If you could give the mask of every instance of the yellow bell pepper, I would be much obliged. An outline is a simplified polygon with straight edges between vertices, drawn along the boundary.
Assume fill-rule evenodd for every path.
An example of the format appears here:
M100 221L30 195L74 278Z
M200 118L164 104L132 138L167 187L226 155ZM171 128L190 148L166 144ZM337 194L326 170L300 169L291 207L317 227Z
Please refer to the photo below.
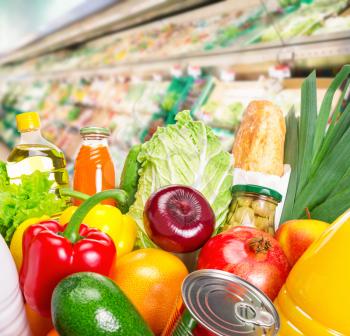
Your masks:
M41 217L31 218L24 221L17 227L11 240L10 247L10 251L12 255L16 265L17 270L20 271L20 270L22 263L23 258L22 247L22 241L24 232L28 227L32 225L40 222L49 218L49 217L45 215Z
M88 212L87 216L84 218L83 223L91 227L97 228L111 237L116 247L118 256L121 256L130 252L131 252L134 246L136 238L136 223L130 215L123 215L119 209L113 206L98 204ZM60 215L59 222L62 224L67 224L77 208L76 206L70 206Z
M59 223L63 225L67 224L78 207L76 206L70 206L63 211L58 219Z
M350 335L349 309L350 293L349 289L350 279L350 269L349 265L350 255L349 243L350 231L350 209L333 223L306 251L293 267L275 302L276 307L279 313L281 323L280 336L313 336Z

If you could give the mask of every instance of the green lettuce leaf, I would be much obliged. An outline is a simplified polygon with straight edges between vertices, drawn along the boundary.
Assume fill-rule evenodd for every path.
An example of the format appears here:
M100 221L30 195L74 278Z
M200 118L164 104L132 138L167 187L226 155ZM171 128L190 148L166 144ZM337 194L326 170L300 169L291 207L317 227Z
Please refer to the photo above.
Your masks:
M0 191L4 189L8 184L9 183L9 179L7 174L6 165L4 162L0 161Z
M30 175L23 175L21 178L21 185L9 184L5 165L0 162L0 233L9 244L16 229L24 220L35 217L40 217L44 215L50 216L58 213L64 209L66 200L57 198L55 194L49 191L53 183L48 178L48 174L37 171Z
M233 183L233 159L231 155L222 149L220 141L208 127L202 121L193 121L188 110L178 113L176 118L177 124L159 128L150 141L143 144L137 160L142 164L139 173L140 177L135 202L131 207L129 213L136 221L140 229L139 238L142 246L150 246L151 244L144 232L143 219L144 205L151 194L164 186L175 184L181 184L191 186L200 191L206 198L212 207L216 217L216 229L223 223L226 217L231 199L230 187Z

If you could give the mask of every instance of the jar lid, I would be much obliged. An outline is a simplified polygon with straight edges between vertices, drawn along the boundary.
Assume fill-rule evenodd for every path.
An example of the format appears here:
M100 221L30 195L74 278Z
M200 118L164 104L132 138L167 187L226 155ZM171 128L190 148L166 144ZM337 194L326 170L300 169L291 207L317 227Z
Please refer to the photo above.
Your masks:
M258 194L271 197L275 199L279 203L282 199L282 195L278 192L272 189L265 187L257 185L247 184L249 185L236 185L232 186L231 191L232 193L239 192L249 192Z
M97 134L109 136L110 134L110 132L108 128L92 126L87 126L89 127L84 127L80 129L80 134L83 135Z

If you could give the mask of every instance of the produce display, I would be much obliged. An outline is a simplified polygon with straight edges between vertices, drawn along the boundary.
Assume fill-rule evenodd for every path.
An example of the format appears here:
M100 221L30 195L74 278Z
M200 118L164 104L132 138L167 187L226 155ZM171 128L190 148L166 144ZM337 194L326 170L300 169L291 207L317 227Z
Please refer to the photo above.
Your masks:
M213 127L226 128L233 131L238 125L241 119L243 113L244 107L242 100L242 87L238 84L234 82L228 82L216 81L213 91L206 102L199 110L195 112L195 117L204 121L209 125Z
M347 1L322 1L314 1L311 6L302 6L297 10L288 15L285 16L276 21L274 27L270 27L262 31L258 39L265 42L274 41L281 39L287 41L295 37L316 34L319 29L323 30L326 24L324 23L325 19L344 9L347 5Z
M230 336L246 330L252 335L349 335L349 311L346 305L350 297L347 287L350 281L348 241L350 222L347 199L348 169L345 156L349 151L349 132L350 108L341 109L349 84L350 66L346 65L337 74L328 89L318 112L315 72L307 77L302 85L300 117L292 109L285 118L277 105L267 100L252 101L245 109L231 153L223 149L222 144L211 128L201 120L195 120L188 109L175 114L175 122L159 127L143 144L132 147L125 162L120 183L114 181L113 188L102 188L100 181L110 177L108 171L88 160L84 162L101 176L84 178L97 186L95 191L74 190L62 185L53 189L50 174L56 169L50 165L34 171L25 171L15 180L10 180L11 161L0 164L0 254L4 261L3 278L6 285L0 287L0 296L6 304L0 304L0 320L5 315L12 324L0 323L0 333L41 336L52 335L163 335ZM41 129L32 117L36 114L21 113L16 125L21 129L21 144L32 146L35 139L41 138ZM43 151L32 151L29 159L33 162L41 162ZM82 132L99 136L108 134L104 129L95 128ZM270 188L272 178L279 184L288 183L284 190ZM17 163L25 166L28 156L17 158ZM334 105L335 93L340 87L344 88ZM83 174L81 169L75 169L74 180ZM93 146L106 148L106 143L93 142ZM282 218L277 213L277 207L282 207ZM28 135L36 131L37 138ZM23 120L29 121L23 129Z
M131 147L150 138L158 127L174 122L177 113L184 104L190 111L194 119L203 121L211 127L224 145L224 150L231 151L233 145L234 133L241 119L243 111L251 100L268 98L275 101L283 91L283 87L268 79L257 82L249 81L234 81L228 82L215 79L213 76L195 80L191 76L173 77L170 81L166 78L159 82L144 79L136 85L131 80L124 83L119 83L116 76L107 76L94 78L89 81L65 81L59 80L49 81L19 82L6 86L9 91L2 98L2 106L6 113L0 124L0 140L12 149L19 139L19 133L14 126L16 115L29 110L39 111L43 135L66 153L68 171L72 177L74 160L76 165L83 165L84 159L76 160L79 150L79 141L84 141L78 129L93 125L110 129L109 144L110 154L116 165L115 174L120 177L124 161ZM282 110L287 114L289 105ZM232 104L235 115L230 114ZM136 87L142 88L142 93ZM196 85L196 81L203 85ZM133 94L138 91L138 95Z
M147 247L154 245L145 233L143 218L144 209L149 197L162 187L173 184L179 184L191 186L202 193L211 206L215 216L215 228L219 227L225 220L231 198L230 188L232 184L233 175L232 168L232 158L229 153L223 150L220 142L210 129L202 122L192 120L187 110L176 115L177 123L163 128L159 128L149 141L142 145L141 150L137 158L140 163L138 187L135 197L135 201L130 208L129 214L135 219L140 228L139 237L141 246ZM182 202L193 208L197 207L198 201L193 197L189 197L184 193L180 193ZM198 211L195 219L199 220L198 215Z
M24 233L22 246L24 258L20 274L20 282L26 302L36 311L43 316L50 316L51 310L51 296L54 289L58 282L63 278L68 275L78 271L91 271L106 275L108 275L116 256L116 248L110 236L94 228L90 228L86 225L80 225L80 221L90 209L105 197L106 193L110 197L114 195L121 203L125 195L116 189L115 191L107 191L97 194L87 201L73 216L67 226L62 226L59 222L51 220L46 221L42 221L29 227ZM55 264L55 269L49 266ZM39 276L32 276L40 274Z
M111 157L117 162L116 173L118 177L123 167L123 163L129 149L132 145L140 142L141 135L148 127L154 114L159 111L161 102L168 85L166 80L161 82L153 81L144 81L140 84L118 82L115 78L106 77L102 80L98 78L88 81L67 82L58 80L50 82L43 81L32 83L19 83L7 87L12 91L3 97L2 102L3 107L6 112L5 117L0 124L1 130L0 139L12 148L18 140L18 131L14 129L16 114L30 110L38 111L42 121L42 131L44 136L65 152L68 164L67 169L72 176L73 170L73 161L78 153L80 138L79 129L85 126L95 125L101 127L108 127L111 133L110 138ZM135 94L138 89L139 94Z
M208 124L224 144L225 150L231 151L234 140L234 135L246 106L254 99L268 99L278 104L285 114L293 103L299 99L298 95L272 89L275 84L270 82L237 82L217 79L214 71L203 69L201 76L184 75L179 78L169 78L169 73L162 68L153 73L147 69L129 71L128 64L145 64L168 58L174 61L175 67L181 57L224 52L264 43L283 46L300 37L312 35L321 39L327 33L347 32L349 28L347 14L348 0L316 0L283 2L272 1L238 9L230 0L221 6L217 4L132 29L112 34L81 45L73 50L69 49L61 50L20 63L0 67L0 147L6 146L12 149L18 140L19 134L15 126L15 117L19 112L38 111L41 117L43 133L48 140L65 152L69 175L73 174L73 162L78 152L79 128L92 125L109 128L111 132L110 141L111 155L116 164L116 174L119 179L126 155L133 145L149 140L158 127L175 122L176 113L184 109L189 109L193 117ZM79 74L79 70L97 70L101 67L109 70L99 74ZM121 65L122 70L113 74L112 68Z
M301 1L295 6L279 6L277 1L268 2L253 6L248 6L238 9L233 2L227 2L224 6L198 10L184 16L178 16L107 36L87 43L74 50L62 50L30 60L21 64L2 68L0 72L4 75L10 72L18 76L39 73L65 71L77 68L81 69L122 64L144 62L150 60L179 57L183 55L193 55L200 53L208 53L229 48L237 48L249 45L270 42L281 45L296 37L305 36L316 34L318 29L322 30L327 27L327 19L341 14L348 5L348 0L315 0L313 1ZM339 27L348 31L348 26L344 24Z

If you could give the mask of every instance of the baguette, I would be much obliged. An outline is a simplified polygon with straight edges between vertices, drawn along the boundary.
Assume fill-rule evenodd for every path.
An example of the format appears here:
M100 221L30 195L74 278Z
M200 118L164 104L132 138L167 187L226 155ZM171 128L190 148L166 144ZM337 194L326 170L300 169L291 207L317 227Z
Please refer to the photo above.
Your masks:
M282 112L279 107L268 101L252 101L248 106L244 113L242 122L237 132L233 148L233 153L235 160L235 167L246 170L281 176L283 175L284 146L286 129L285 120Z

